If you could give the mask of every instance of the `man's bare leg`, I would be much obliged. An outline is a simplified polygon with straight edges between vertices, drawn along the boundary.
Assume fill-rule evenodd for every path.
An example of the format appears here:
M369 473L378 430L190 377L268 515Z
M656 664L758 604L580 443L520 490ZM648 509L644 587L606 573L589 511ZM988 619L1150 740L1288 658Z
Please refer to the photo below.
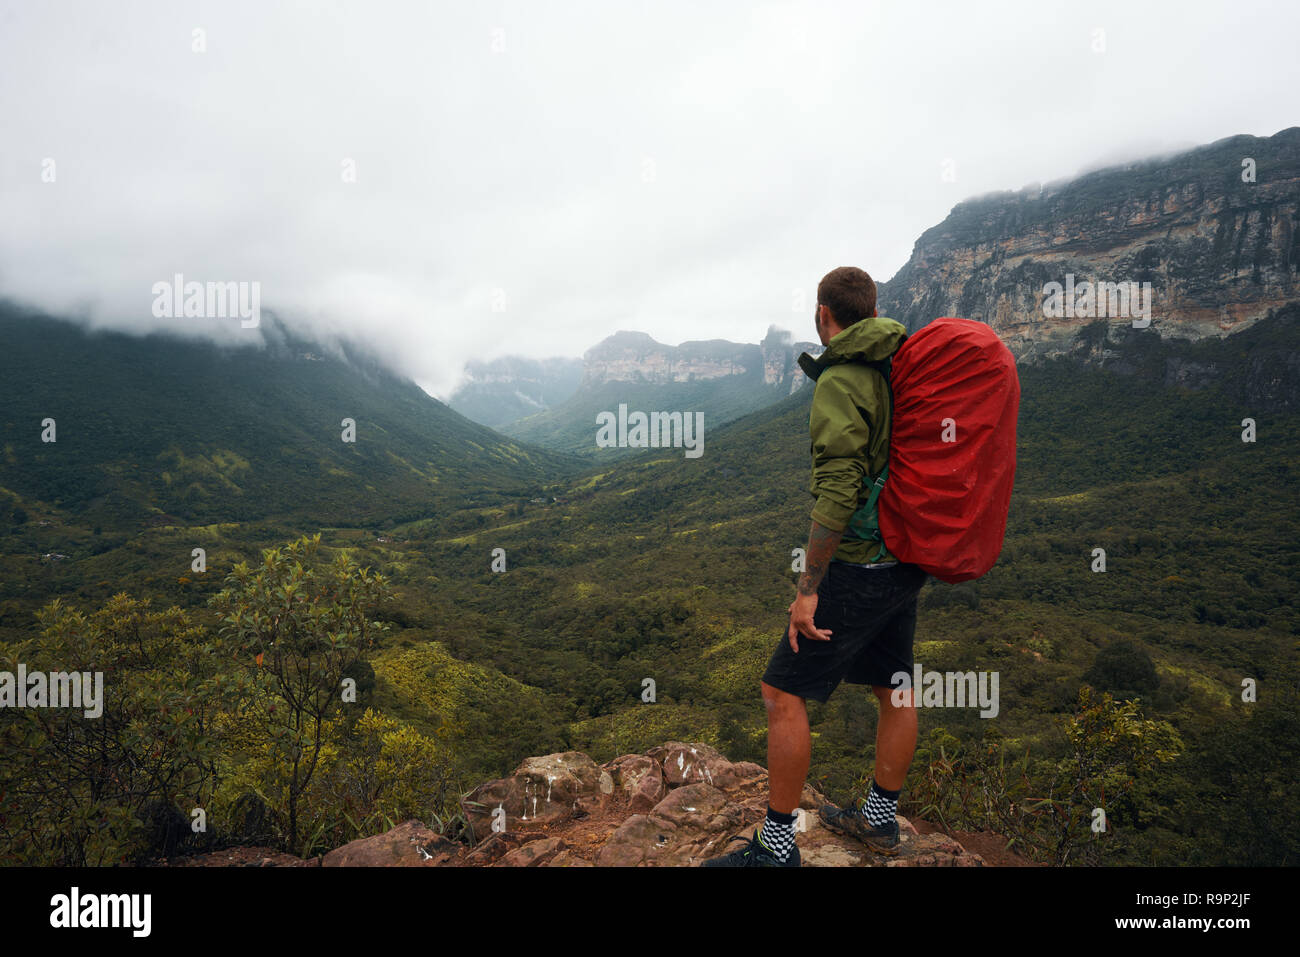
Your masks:
M878 699L880 710L876 739L876 749L875 778L881 787L890 791L898 791L902 788L915 751L918 729L917 711L912 704L912 692L908 690L901 692L902 705L895 707L891 699L897 688L873 686L873 691Z
M796 838L796 812L810 764L811 738L804 699L761 681L762 695L768 714L769 805L761 827L744 848L704 861L701 866L801 866Z
M805 702L803 698L787 693L763 682L761 686L764 703L768 714L768 747L769 803L772 810L785 814L793 814L799 803L810 764L811 738Z
M891 698L897 689L891 687L872 686L881 708L876 737L876 759L872 782L864 802L855 808L840 808L833 805L824 806L820 813L822 823L835 830L855 838L874 852L890 856L898 854L899 833L896 821L897 803L915 750L917 731L917 718L910 691L901 693L900 703L896 706Z

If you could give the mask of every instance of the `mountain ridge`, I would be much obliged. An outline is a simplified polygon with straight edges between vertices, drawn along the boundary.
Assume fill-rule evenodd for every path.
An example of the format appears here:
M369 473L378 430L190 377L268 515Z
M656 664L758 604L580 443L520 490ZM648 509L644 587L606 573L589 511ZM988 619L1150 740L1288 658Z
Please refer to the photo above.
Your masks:
M1153 301L1151 331L1160 336L1196 339L1240 332L1273 311L1300 298L1300 126L1265 137L1237 135L1173 155L1095 171L1045 187L993 193L959 202L944 220L921 234L907 263L880 288L880 309L913 331L939 315L956 315L989 323L1021 360L1069 353L1083 327L1099 317L1124 325L1133 315L1107 316L1098 301L1094 314L1063 319L1044 315L1045 286L1074 277L1080 282L1150 283Z
M632 453L636 449L598 449L595 444L597 416L625 405L631 410L701 412L710 430L799 391L808 381L796 363L800 351L821 352L820 344L794 341L791 335L772 326L759 344L740 344L720 339L687 341L675 346L664 345L643 332L618 331L584 353L582 383L562 404L500 427L501 431L517 439L561 451L606 459Z
M1023 363L1065 355L1103 362L1106 352L1095 341L1137 333L1192 341L1241 333L1300 299L1300 126L1264 138L1241 133L1186 150L1089 171L1074 177L967 198L918 238L908 261L889 280L878 283L878 314L899 320L911 333L938 316L955 315L988 323ZM704 339L667 347L643 332L621 330L585 352L581 383L565 401L499 427L509 435L568 452L592 454L592 415L627 400L629 407L669 408L693 401L710 410L710 427L797 391L805 383L790 356L822 349L773 328L757 347ZM1055 282L1071 300L1060 316L1048 315L1047 291ZM740 385L762 365L764 391ZM708 381L718 395L681 387Z
M283 484L283 476L311 473L322 486L317 506L373 522L403 514L418 497L446 503L461 489L471 499L490 489L531 488L574 467L562 454L519 444L463 417L378 362L346 349L332 355L313 341L288 333L273 335L265 347L225 347L200 339L94 330L5 304L0 306L0 331L7 343L0 365L9 397L0 419L0 483L11 496L89 512L95 522L136 526L154 516L180 516L197 523L302 511ZM41 440L45 420L53 420L52 442ZM355 442L347 442L345 418L355 423Z

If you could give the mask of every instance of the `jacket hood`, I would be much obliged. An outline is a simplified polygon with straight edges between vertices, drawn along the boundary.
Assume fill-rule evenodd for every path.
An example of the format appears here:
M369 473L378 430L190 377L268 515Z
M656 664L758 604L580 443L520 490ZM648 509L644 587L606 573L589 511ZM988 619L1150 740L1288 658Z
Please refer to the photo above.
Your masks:
M828 366L848 362L879 362L890 358L904 342L908 335L904 326L893 319L878 316L860 320L833 337L823 353L815 358L804 352L798 360L801 369L815 381Z

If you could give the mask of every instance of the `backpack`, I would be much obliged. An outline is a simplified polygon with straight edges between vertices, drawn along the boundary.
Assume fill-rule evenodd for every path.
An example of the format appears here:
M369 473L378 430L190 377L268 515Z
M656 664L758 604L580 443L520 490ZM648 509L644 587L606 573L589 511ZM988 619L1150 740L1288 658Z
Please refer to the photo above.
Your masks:
M864 478L869 490L867 500L848 525L857 537L884 543L899 561L912 563L944 582L956 583L981 577L995 564L1003 543L1015 469L1016 431L1020 391L1014 356L987 324L959 318L936 319L908 338L887 362L873 364L889 381L892 405L889 461L880 475Z

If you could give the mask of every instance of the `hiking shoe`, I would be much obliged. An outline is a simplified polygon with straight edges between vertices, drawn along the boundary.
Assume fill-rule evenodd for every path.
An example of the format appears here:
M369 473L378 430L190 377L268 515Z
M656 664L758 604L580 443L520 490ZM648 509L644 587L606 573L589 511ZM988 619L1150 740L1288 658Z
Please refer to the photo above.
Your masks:
M706 867L801 867L798 847L794 845L785 863L780 862L767 847L762 844L758 838L758 830L751 839L741 835L732 838L731 843L738 841L744 842L745 846L730 853L706 860L699 866Z
M896 856L899 852L900 830L896 820L881 826L871 826L859 809L843 809L830 805L823 805L819 811L819 818L824 825L831 829L856 839L873 852L887 856Z

